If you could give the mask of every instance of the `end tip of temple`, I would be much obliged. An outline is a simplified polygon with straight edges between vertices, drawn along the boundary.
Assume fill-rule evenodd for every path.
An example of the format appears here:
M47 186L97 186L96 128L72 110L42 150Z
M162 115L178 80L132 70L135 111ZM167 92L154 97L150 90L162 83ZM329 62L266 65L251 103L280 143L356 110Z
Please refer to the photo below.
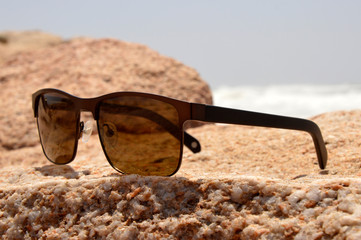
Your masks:
M312 121L308 120L307 121L307 127L304 129L310 133L313 139L315 148L316 150L318 161L318 162L320 169L324 170L326 167L328 159L328 154L326 146L320 129L318 125Z
M325 169L326 169L327 162L328 158L328 156L326 148L324 148L322 152L322 149L321 151L318 155L318 161L320 169L324 170Z

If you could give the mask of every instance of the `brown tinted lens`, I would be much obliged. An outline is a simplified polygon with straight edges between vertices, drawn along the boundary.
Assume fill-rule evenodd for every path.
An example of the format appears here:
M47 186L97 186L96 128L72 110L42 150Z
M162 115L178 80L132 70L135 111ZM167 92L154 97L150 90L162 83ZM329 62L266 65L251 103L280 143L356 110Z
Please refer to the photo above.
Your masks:
M37 120L40 139L45 154L49 160L55 163L62 164L70 162L75 154L77 135L77 115L75 111L74 104L67 98L59 94L52 93L43 95L39 98L38 109L38 118Z
M103 147L108 159L114 168L124 173L130 174L151 175L167 176L173 174L178 168L181 155L181 150L182 130L179 126L178 112L173 105L158 100L142 97L134 97L125 96L102 101L99 106L99 117L98 124L99 134Z

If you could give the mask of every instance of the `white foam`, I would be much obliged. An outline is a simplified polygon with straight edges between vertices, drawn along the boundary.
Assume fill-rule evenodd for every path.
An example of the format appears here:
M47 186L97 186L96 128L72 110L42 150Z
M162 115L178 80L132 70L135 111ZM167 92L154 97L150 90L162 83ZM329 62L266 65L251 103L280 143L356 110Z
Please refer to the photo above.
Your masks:
M299 117L309 117L326 112L341 110L346 110L361 109L361 84L345 85L285 85L255 86L221 87L213 91L214 101L215 105L253 111L292 116Z

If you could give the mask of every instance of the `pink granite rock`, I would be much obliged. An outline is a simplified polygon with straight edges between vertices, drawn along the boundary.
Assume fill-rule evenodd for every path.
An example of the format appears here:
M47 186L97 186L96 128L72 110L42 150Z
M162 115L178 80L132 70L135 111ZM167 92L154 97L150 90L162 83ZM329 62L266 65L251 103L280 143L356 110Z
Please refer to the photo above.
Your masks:
M51 239L68 238L87 239L91 238L110 239L157 239L161 238L178 239L360 239L361 225L361 209L360 152L361 141L357 134L361 126L361 111L327 113L314 119L322 127L330 156L327 170L320 171L317 165L312 164L316 161L310 135L292 131L236 126L222 126L210 125L188 130L191 134L197 137L203 145L203 151L195 155L186 149L181 170L174 177L143 177L135 175L122 175L114 171L106 161L96 136L92 136L88 144L80 143L77 157L71 164L64 166L40 163L19 167L4 165L0 171L0 234L5 238L13 239L24 238L44 238ZM24 155L23 160L31 160L33 156Z

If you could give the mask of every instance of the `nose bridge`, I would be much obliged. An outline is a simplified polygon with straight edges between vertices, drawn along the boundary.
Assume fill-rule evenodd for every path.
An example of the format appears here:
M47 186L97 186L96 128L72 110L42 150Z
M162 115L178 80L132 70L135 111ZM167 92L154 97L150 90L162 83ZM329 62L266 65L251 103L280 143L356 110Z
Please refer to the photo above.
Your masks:
M85 111L93 113L92 114L94 119L95 119L96 113L96 100L94 99L83 99L80 101L80 105L79 107L81 111Z

